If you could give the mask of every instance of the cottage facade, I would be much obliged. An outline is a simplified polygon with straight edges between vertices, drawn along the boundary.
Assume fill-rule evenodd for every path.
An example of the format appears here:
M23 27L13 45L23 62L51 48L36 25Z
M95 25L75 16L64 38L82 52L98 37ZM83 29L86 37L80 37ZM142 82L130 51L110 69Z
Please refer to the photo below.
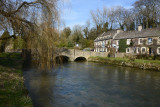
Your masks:
M160 55L160 28L144 29L142 29L142 26L138 26L138 30L136 31L127 31L115 30L113 31L117 31L115 33L111 34L110 31L106 33L104 33L95 39L97 40L94 41L95 51L96 52L106 52L110 51L107 49L112 47L115 48L116 48L117 53L119 50L119 44L120 40L125 39L126 41L127 48L126 49L126 53L147 54L156 54ZM110 44L104 44L109 42L106 41L110 41ZM109 37L110 36L110 38L106 38ZM111 35L109 35L110 33Z
M94 41L94 47L95 47L94 51L97 52L109 52L109 48L113 47L116 48L117 52L119 47L119 40L115 40L114 38L120 33L124 31L121 30L113 30L106 33L105 31L102 35L101 35L97 37Z

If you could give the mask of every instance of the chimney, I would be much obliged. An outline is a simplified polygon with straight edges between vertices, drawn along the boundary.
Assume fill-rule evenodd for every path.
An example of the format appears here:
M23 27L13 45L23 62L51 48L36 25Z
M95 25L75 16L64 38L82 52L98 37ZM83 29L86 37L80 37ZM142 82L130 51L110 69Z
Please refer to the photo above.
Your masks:
M124 31L120 29L117 29L117 33L113 36L113 39L120 33Z
M142 25L138 25L138 31L142 31Z
M120 29L117 29L117 34L122 33L120 32L124 32Z

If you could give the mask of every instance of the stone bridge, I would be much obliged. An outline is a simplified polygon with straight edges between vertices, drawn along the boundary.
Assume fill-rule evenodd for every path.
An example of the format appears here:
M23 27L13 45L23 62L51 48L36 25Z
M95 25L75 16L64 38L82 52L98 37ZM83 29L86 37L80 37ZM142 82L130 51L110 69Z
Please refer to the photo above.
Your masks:
M62 51L59 55L59 56L63 56L68 57L68 60L71 61L75 61L79 58L82 58L88 61L88 58L92 56L102 56L103 57L108 56L108 53L106 52L99 52L87 51L72 49L68 49L64 51Z

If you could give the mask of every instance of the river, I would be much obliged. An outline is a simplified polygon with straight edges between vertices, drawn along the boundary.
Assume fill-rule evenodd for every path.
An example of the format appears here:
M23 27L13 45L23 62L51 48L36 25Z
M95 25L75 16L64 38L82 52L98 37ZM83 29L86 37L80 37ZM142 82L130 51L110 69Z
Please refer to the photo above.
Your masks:
M123 67L107 65L98 63L85 62L83 63L71 62L61 65L60 65L51 70L47 72L40 71L33 67L24 68L23 73L25 80L25 85L27 88L32 99L33 103L35 107L160 107L160 72L154 72L146 71L138 69Z

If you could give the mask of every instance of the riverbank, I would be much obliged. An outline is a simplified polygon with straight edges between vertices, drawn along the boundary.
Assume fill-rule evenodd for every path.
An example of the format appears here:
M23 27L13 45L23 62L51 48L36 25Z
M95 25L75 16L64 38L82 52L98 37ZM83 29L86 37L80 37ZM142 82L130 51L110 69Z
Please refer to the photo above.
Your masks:
M117 58L101 57L91 57L87 60L91 62L96 62L110 64L122 66L131 67L143 69L147 70L160 71L160 61L158 60L148 60L136 59L133 61L132 61L127 58Z
M24 84L24 79L22 73L22 66L23 60L20 53L0 53L0 107L33 107L31 99L28 94L28 92L25 87Z

